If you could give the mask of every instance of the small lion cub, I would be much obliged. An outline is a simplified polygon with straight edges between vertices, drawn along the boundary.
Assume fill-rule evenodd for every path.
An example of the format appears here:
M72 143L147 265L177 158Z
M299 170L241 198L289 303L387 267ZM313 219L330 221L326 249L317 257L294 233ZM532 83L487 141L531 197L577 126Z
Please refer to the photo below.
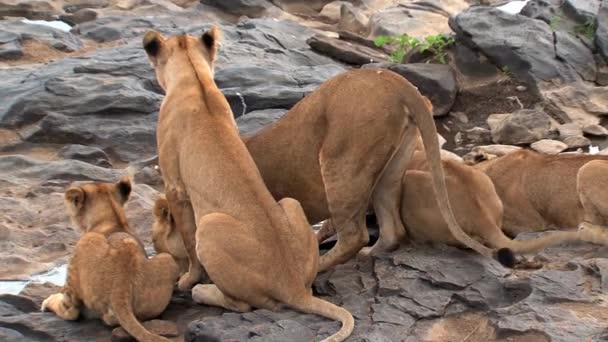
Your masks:
M61 292L49 296L42 304L41 311L51 311L65 320L77 320L83 305L86 312L101 318L106 325L113 326L120 324L127 332L140 341L170 341L145 329L138 320L151 319L161 314L169 303L175 283L179 275L178 265L170 255L163 253L148 259L139 238L129 229L123 206L128 199L132 186L129 178L125 177L116 183L90 183L70 187L65 194L65 202L73 222L84 234L77 243L69 264L66 283Z

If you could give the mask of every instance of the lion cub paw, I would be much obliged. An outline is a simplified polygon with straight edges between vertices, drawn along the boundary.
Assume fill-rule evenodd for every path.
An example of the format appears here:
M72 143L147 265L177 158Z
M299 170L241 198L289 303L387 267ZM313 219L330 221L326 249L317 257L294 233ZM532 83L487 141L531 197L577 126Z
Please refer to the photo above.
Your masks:
M57 293L50 296L42 302L41 309L42 312L47 311L53 312L58 316L66 320L74 320L78 318L79 314L79 309L73 306L73 305L63 293Z
M178 289L182 291L186 291L190 289L197 283L199 279L198 278L200 277L193 277L190 272L186 272L186 273L182 275L178 282Z

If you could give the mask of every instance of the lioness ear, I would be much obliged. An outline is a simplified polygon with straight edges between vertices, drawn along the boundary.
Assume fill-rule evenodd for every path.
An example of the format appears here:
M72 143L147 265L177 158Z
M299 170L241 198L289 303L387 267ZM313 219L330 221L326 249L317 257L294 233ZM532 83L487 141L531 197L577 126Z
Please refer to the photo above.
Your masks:
M119 180L115 185L118 193L121 199L123 204L127 201L131 192L132 188L130 177L126 176L125 176Z
M217 26L213 25L210 29L202 34L201 39L204 46L208 51L211 62L215 61L217 55L217 51L219 47L219 43L221 38L221 32Z
M150 59L153 60L158 54L160 50L162 45L163 37L159 32L151 30L145 33L143 40L143 46Z
M73 187L71 188L70 188L65 192L64 197L67 203L72 206L77 210L79 210L83 205L85 198L85 193L83 189L79 187Z

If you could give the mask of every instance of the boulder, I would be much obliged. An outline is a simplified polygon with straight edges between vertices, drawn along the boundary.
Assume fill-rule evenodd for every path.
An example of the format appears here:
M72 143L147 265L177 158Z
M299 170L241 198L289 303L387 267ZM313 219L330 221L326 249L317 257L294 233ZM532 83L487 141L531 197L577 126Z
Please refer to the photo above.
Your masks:
M608 86L600 87L594 87L583 83L572 84L551 89L543 90L542 94L546 101L545 110L553 116L557 118L562 122L572 122L577 123L581 127L592 124L598 124L600 121L600 116L608 112Z
M22 17L34 20L54 20L62 11L52 1L36 0L2 0L0 3L0 17Z
M215 7L232 14L239 15L244 15L252 18L257 17L263 16L267 10L274 6L271 1L263 0L201 0L201 3Z
M596 47L597 45L598 50L603 57L608 63L608 6L604 4L600 9L596 18L595 25L596 23L595 42Z
M22 20L2 20L0 23L0 53L4 58L17 59L23 55L22 44L28 41L34 41L42 43L54 49L64 52L73 52L82 48L83 44L79 38L68 32L49 26L23 22Z
M577 20L583 23L588 22L592 22L595 18L598 13L602 0L565 0L563 4L563 10Z
M560 141L549 139L542 139L538 141L531 144L531 148L537 152L547 154L554 155L564 151L569 147L566 143Z
M380 68L385 68L401 75L418 88L421 94L430 99L433 105L433 112L434 116L442 116L447 114L454 103L458 91L456 82L452 68L448 65L419 63L402 64L388 63L375 63L366 65L363 67Z
M321 34L318 34L306 40L312 49L320 53L331 57L341 62L354 65L363 65L371 63L388 61L388 56L377 49L351 42L326 36Z
M593 125L588 125L584 127L583 128L583 133L588 135L597 136L608 136L608 129L602 126L595 124Z
M340 30L352 32L359 35L367 36L369 23L369 18L360 10L349 3L343 2L340 8L338 27Z
M551 124L550 118L545 112L538 110L523 109L510 114L493 114L488 117L488 124L491 130L492 139L495 143L516 145L531 143L548 137L550 132Z
M558 34L557 44L552 30L545 22L520 15L511 15L499 10L486 7L472 7L450 18L450 26L457 35L457 40L481 51L503 69L519 79L535 85L537 82L557 79L567 82L573 82L579 80L581 76L589 78L595 69L595 62L588 64L592 58L590 50L579 41ZM527 32L536 32L532 36Z
M95 165L103 167L112 167L108 157L104 151L98 148L92 146L88 146L76 144L71 144L65 146L58 151L58 156L59 156L65 159L71 159L83 161Z

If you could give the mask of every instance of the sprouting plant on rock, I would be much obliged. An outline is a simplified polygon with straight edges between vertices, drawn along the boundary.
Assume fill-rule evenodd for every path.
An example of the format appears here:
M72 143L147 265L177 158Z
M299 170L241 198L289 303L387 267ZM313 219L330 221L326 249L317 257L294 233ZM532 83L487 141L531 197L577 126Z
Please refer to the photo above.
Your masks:
M427 36L421 46L420 52L424 52L428 51L438 58L441 63L446 64L445 57L447 53L447 48L455 43L454 38L444 35L440 34L438 35Z
M582 35L590 39L593 39L596 29L596 24L595 20L591 19L590 19L585 22L585 23L577 25L574 28L575 33L581 35Z
M561 14L559 13L557 13L553 15L550 20L550 26L552 30L553 31L557 31L557 29L559 25L562 20L563 19Z
M392 45L396 46L395 50L391 53L390 58L393 63L402 63L406 55L413 49L420 46L420 52L424 53L427 51L437 58L442 64L446 64L445 57L447 53L447 48L455 43L455 40L451 37L441 34L428 36L422 41L407 34L405 34L398 36L378 36L374 42L376 46L381 47L387 45Z

